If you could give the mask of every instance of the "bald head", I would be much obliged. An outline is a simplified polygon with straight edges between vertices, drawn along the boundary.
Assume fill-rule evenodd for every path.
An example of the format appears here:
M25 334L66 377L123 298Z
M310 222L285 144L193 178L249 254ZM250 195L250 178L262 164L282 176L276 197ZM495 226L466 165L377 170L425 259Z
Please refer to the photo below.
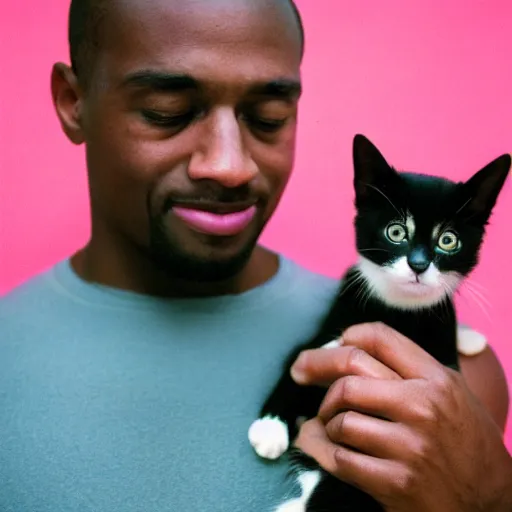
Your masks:
M72 0L69 13L68 37L71 63L74 72L82 86L86 87L92 74L96 58L101 48L102 38L102 32L107 15L111 13L113 0ZM301 16L293 0L257 0L262 8L271 4L281 4L290 10L290 21L296 24L299 31L301 44L301 55L304 50L304 31ZM255 6L256 0L247 0L249 6ZM187 0L179 0L184 3Z

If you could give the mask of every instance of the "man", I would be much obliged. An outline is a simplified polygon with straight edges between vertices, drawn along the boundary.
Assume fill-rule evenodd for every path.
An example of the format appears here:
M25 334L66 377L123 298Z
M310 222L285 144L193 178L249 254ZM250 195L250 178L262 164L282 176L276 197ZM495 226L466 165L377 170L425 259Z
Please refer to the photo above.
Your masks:
M281 361L292 345L316 331L338 283L310 272L256 244L283 193L293 165L303 35L298 14L289 0L110 0L73 0L70 18L71 67L57 63L52 72L52 97L64 132L73 144L85 144L90 190L92 233L88 246L8 295L0 304L0 509L17 512L96 511L268 511L289 492L283 481L286 464L259 461L247 441L247 429L281 369ZM511 461L501 438L509 402L501 368L490 350L461 362L466 380L443 368L415 345L384 326L364 325L350 329L338 349L303 354L292 371L299 382L321 383L331 387L318 417L305 424L298 443L333 473L373 494L390 511L511 510ZM374 414L390 419L385 429L375 429Z

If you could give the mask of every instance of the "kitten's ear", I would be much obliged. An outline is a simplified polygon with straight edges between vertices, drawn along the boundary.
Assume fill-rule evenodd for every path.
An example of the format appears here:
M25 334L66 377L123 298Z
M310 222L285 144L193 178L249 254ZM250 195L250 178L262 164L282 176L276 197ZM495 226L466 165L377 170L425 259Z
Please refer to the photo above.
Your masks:
M354 137L353 144L354 182L354 186L356 194L356 201L366 198L368 194L372 191L372 187L379 186L386 182L386 178L395 175L395 171L391 168L383 156L373 143L368 140L365 136L358 134Z
M479 171L463 185L464 195L464 201L458 213L467 219L486 224L496 203L498 197L509 173L511 162L511 155L505 154L494 160Z

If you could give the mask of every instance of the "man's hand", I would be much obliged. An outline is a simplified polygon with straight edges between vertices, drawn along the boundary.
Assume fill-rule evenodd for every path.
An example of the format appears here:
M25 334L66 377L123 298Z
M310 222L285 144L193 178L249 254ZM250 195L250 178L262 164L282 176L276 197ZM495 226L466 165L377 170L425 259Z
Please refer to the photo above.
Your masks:
M469 390L460 374L444 367L410 340L383 324L362 324L346 330L339 348L314 350L302 353L292 369L292 374L298 383L331 385L321 406L318 417L305 423L300 432L297 445L314 458L328 471L343 480L360 488L374 497L390 512L419 512L512 511L512 460L503 443L500 429Z

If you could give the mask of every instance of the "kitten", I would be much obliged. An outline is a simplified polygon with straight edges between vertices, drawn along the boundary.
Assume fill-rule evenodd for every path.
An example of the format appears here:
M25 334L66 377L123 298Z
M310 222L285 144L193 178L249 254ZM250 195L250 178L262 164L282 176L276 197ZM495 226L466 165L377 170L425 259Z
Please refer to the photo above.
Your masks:
M359 262L348 270L342 280L338 295L315 338L297 348L288 358L282 376L262 408L259 419L251 425L248 435L252 446L261 457L275 459L283 454L297 434L299 419L315 417L326 392L324 388L297 385L290 377L290 367L301 350L333 346L333 341L348 327L354 324L377 321L387 324L417 343L443 364L454 369L459 370L457 342L459 337L459 352L478 352L486 342L484 337L469 329L458 329L452 296L461 282L476 266L487 223L507 176L511 163L510 155L503 155L486 166L465 183L457 183L438 177L398 172L389 165L376 147L362 135L356 135L353 142L355 202L356 209L355 228ZM291 452L291 469L302 489L302 496L280 505L276 512L382 511L381 506L368 495L328 474L315 461L298 450Z

